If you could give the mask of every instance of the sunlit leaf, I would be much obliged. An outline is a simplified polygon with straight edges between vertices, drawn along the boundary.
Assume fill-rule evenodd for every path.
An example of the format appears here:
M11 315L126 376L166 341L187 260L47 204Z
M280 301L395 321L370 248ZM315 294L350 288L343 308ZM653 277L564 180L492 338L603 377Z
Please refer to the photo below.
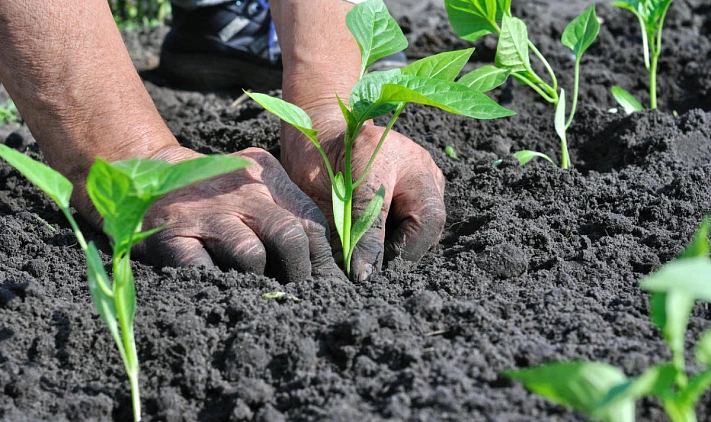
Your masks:
M345 199L345 184L342 172L338 172L335 177L332 183L332 205L334 222L339 238L344 240L344 223Z
M293 126L304 134L314 143L318 143L317 137L318 131L313 129L311 120L307 113L297 106L275 97L259 93L252 93L244 91L248 96L258 103L268 111L272 113L287 123Z
M642 289L655 292L677 292L686 294L695 299L711 302L711 260L707 257L696 257L677 260L667 264L654 273L644 278L641 284Z
M354 5L346 17L346 25L355 38L360 48L362 62L360 75L363 76L370 65L382 58L406 49L408 42L397 23L389 13L386 6L382 0L371 0Z
M577 411L596 418L607 421L633 421L635 408L633 400L624 400L599 412L597 406L611 389L626 382L627 378L621 370L606 364L595 362L560 362L541 365L537 367L504 372L506 376L522 382L529 390L554 402L571 408Z
M600 26L595 11L595 5L591 4L583 13L568 24L563 33L561 40L564 45L570 48L579 59L594 41L599 33Z
M671 364L649 367L643 374L638 377L611 388L599 403L593 413L596 414L610 414L612 409L619 403L633 403L637 400L643 397L650 396L662 397L671 390L678 372L676 368Z
M565 91L561 89L558 102L555 112L554 123L555 130L560 139L564 142L566 141L566 131L565 118L566 108Z
M556 166L555 162L551 158L545 154L538 152L530 150L521 150L512 154L519 162L521 165L525 165L530 161L535 158L543 158L551 163Z
M29 180L36 185L56 202L60 208L69 208L69 203L73 188L72 183L58 172L43 164L3 144L0 144L0 156L21 173Z
M457 82L458 83L480 92L487 92L503 84L511 73L509 69L496 67L491 65L485 65L470 72L462 76Z
M643 107L639 101L627 91L622 88L618 86L613 86L611 90L612 94L614 98L617 102L624 110L628 115L634 113L634 112L643 110Z
M497 22L500 22L504 14L509 14L510 4L510 0L445 0L445 7L448 15L449 21L456 34L462 38L469 41L475 41L485 35L492 33L498 33L500 29Z
M696 347L695 356L696 361L700 364L706 366L711 370L711 330L708 330L703 333L698 342Z
M495 58L496 66L500 68L505 68L513 72L526 72L531 70L530 60L528 52L528 36L525 23L520 19L513 17L504 16L502 23L502 28L498 44Z
M353 225L351 232L351 246L354 247L360 239L372 225L380 213L384 201L385 189L382 184L375 195Z
M426 57L416 61L400 69L401 74L415 76L439 79L453 81L459 74L474 50L474 48L441 53Z

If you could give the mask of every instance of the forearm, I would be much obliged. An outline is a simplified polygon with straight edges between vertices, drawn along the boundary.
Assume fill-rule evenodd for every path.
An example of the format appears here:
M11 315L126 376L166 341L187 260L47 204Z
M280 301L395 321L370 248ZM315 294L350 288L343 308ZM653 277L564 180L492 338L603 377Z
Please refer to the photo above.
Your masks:
M270 4L282 51L284 68L283 95L285 99L298 105L308 111L323 109L329 110L328 116L335 114L335 119L340 116L336 100L336 93L345 101L358 78L360 59L360 52L357 44L347 28L345 22L346 15L353 5L343 0L271 0ZM315 121L317 127L323 122ZM311 113L318 116L322 113Z
M0 8L0 79L12 97L49 163L76 183L81 183L95 157L100 156L110 161L135 157L148 157L165 146L177 143L157 112L129 58L105 0L85 0L80 4L67 0L34 1L20 0L1 0Z

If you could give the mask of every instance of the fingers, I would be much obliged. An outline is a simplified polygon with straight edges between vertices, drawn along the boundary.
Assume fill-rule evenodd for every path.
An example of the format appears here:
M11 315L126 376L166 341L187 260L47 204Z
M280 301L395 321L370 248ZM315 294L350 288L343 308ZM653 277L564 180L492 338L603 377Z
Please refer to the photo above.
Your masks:
M431 173L416 173L404 180L396 186L389 217L390 225L393 229L389 232L385 244L385 259L389 261L398 257L408 261L415 262L420 260L431 246L436 244L440 237L445 223L446 217L442 186L444 182L436 179Z
M315 276L344 278L342 272L333 259L329 238L328 222L313 201L293 183L285 171L274 157L260 150L254 149L247 149L241 154L258 162L263 169L262 176L268 183L269 193L276 204L295 217L306 237L307 244L298 246L298 251L307 251L306 258L310 265L310 274ZM294 247L274 245L273 249L279 254L283 254L282 250L290 250L294 253ZM288 239L294 233L286 235L285 241L295 243L294 239ZM295 268L289 271L296 273L302 269ZM295 256L288 259L294 260Z

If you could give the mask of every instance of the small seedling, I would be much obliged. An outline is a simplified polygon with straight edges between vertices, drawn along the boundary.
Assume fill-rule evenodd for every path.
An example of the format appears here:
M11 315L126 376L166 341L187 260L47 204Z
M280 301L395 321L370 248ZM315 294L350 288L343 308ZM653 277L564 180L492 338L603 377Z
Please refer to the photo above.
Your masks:
M555 106L554 128L561 142L561 168L569 168L571 164L568 150L566 132L573 120L577 106L580 72L580 63L582 55L590 46L598 35L600 26L595 13L595 6L592 5L565 28L561 40L563 45L571 49L575 56L573 96L570 112L566 120L566 109L565 92L561 87L559 95L556 75L546 59L529 39L525 22L511 15L511 0L444 0L450 22L455 32L465 40L475 41L484 36L493 33L499 36L494 66L488 65L475 70L462 77L459 82L484 92L503 84L509 76L530 87L544 99ZM533 69L529 55L529 49L545 68L550 78L550 83L544 81ZM523 164L536 157L550 158L541 153L530 151L520 151L514 155Z
M490 119L509 116L515 113L500 106L484 94L455 81L474 49L442 53L419 60L401 69L365 73L376 60L406 49L407 40L381 0L370 0L355 5L347 15L346 24L358 43L361 53L360 78L350 93L348 104L337 98L346 126L343 170L336 173L329 159L318 140L318 131L313 129L311 119L301 108L280 99L257 93L246 93L266 109L302 132L315 146L321 155L332 186L332 202L334 221L343 251L345 272L349 275L352 254L358 241L370 227L380 213L386 191L382 185L364 211L353 224L352 219L353 192L364 180L395 121L408 103L416 103L437 107L449 112L479 119ZM362 173L356 178L353 173L351 160L353 148L362 127L367 121L393 112L392 116Z
M91 167L86 184L87 191L95 207L104 220L103 227L111 242L114 282L110 282L95 244L86 241L70 211L70 199L73 187L70 181L54 170L0 143L0 156L18 170L54 200L69 222L86 257L88 284L93 301L100 316L107 326L116 343L130 382L134 420L141 420L140 396L138 380L139 366L134 335L134 320L136 305L135 283L130 263L130 252L132 247L149 236L159 231L162 227L146 231L141 230L143 218L150 205L163 195L186 186L221 174L239 169L247 165L247 161L236 157L224 156L210 156L173 164L162 161L137 159L108 163L99 157Z
M674 0L623 0L613 2L612 5L630 11L637 17L641 31L645 66L649 74L650 109L657 109L657 96L656 83L658 59L662 50L662 36L664 20L671 4ZM618 102L629 112L627 106L620 101L620 98L624 99L635 98L630 94L618 86L613 89L613 95ZM638 101L634 100L632 110L637 111L642 108Z
M650 303L651 307L650 318L657 325L672 353L672 360L651 367L638 377L630 379L618 368L598 362L558 362L527 369L507 371L506 376L521 381L530 390L557 403L571 408L592 418L609 422L635 421L635 401L643 397L655 397L661 401L668 416L674 422L696 422L694 407L698 400L711 384L711 329L704 332L697 343L695 355L696 362L705 369L693 376L688 375L685 368L684 347L688 320L696 300L711 302L711 260L709 256L709 217L701 225L693 240L680 257L642 280L641 288L651 292Z
M6 124L15 122L19 122L21 119L18 111L13 101L12 100L8 100L0 104L0 124Z
M452 146L446 146L444 151L448 156L456 161L461 161L461 160L458 156L455 150Z

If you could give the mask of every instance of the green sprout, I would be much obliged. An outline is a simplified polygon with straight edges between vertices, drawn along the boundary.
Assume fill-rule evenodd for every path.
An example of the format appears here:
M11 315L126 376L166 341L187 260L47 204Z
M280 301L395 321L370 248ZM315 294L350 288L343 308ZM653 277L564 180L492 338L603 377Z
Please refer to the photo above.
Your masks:
M17 109L13 101L12 100L8 100L0 104L0 124L7 124L15 122L20 122L21 118Z
M613 2L612 5L630 11L637 17L641 31L645 66L649 74L650 109L657 109L657 85L656 83L658 59L662 50L662 36L664 19L673 0L622 0ZM629 114L629 110L619 98L635 98L621 88L616 86L617 96L613 90L613 95L618 102ZM643 109L635 99L632 110L637 111ZM624 91L625 97L619 97Z
M484 94L454 81L472 54L473 49L442 53L419 60L401 69L365 73L372 63L379 59L403 50L407 47L407 40L399 27L388 11L382 0L370 0L354 5L347 15L346 24L358 43L361 53L360 78L350 93L347 106L339 97L338 102L346 124L344 140L345 153L342 171L336 172L318 139L318 131L313 129L310 117L301 108L280 99L257 93L246 93L267 110L302 132L315 146L321 155L332 185L332 203L335 226L340 239L344 257L344 271L350 276L351 258L357 243L379 215L386 192L382 185L366 208L354 223L352 214L353 192L364 180L395 121L408 103L417 103L436 107L452 113L480 119L490 119L509 116L515 113L500 106ZM353 174L351 161L353 148L362 127L367 121L393 112L392 116L384 131L363 172L357 177Z
M643 397L655 397L661 401L668 416L674 422L696 422L694 407L699 399L711 384L711 329L704 331L696 345L695 360L704 370L693 376L687 375L685 367L684 346L688 320L696 300L711 302L711 260L709 256L709 217L701 225L693 240L680 257L642 280L641 288L651 292L650 303L651 307L650 318L657 325L672 353L672 360L651 367L638 377L630 379L618 368L598 362L559 362L546 364L532 368L507 371L505 375L521 382L530 390L554 402L571 408L594 419L610 422L635 421L635 401Z
M156 27L164 23L166 18L171 12L171 5L169 0L109 0L109 4L112 14L117 25L121 29L127 29L131 30L143 27Z
M136 296L134 279L130 263L130 249L149 236L161 230L162 226L145 232L140 229L147 209L163 195L191 184L228 172L243 168L249 162L240 158L220 155L203 157L175 164L154 160L135 159L109 163L98 157L90 169L86 184L87 191L96 209L103 218L103 229L110 238L112 251L112 267L114 282L110 282L95 244L86 241L70 211L70 199L73 187L70 181L54 170L0 143L0 156L41 189L54 200L69 222L86 257L88 284L93 301L100 316L107 326L117 346L130 382L134 420L141 420L140 396L138 380L139 366L134 335L134 321L136 306Z
M597 37L600 27L593 5L567 25L561 39L562 44L572 50L575 56L573 97L570 112L566 120L565 92L561 87L559 95L556 75L546 59L529 39L525 22L511 15L511 0L444 0L449 20L455 32L465 40L475 41L484 36L493 33L499 36L495 60L495 66L487 65L473 71L461 78L460 82L472 88L485 92L503 84L510 76L531 88L545 100L555 106L554 128L561 142L561 168L568 169L571 164L568 149L566 131L572 123L577 107L581 57ZM529 49L541 63L549 75L550 83L546 82L534 71L529 54ZM523 164L536 157L542 157L554 162L544 154L526 150L513 154Z
M458 156L454 147L448 145L448 146L445 147L444 151L448 156L456 161L461 161L461 160Z

